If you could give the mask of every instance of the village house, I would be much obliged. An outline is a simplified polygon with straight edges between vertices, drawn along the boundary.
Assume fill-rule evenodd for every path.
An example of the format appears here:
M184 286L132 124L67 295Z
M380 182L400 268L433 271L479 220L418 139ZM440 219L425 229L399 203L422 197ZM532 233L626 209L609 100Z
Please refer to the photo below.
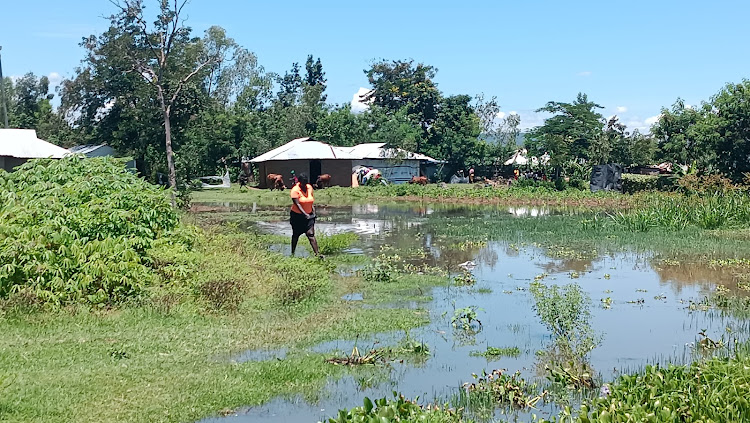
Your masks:
M21 165L31 159L42 158L52 158L59 159L69 154L68 150L45 141L38 138L35 130L31 129L0 129L0 169L10 172L16 167Z
M331 185L349 187L354 186L352 174L356 168L363 166L380 169L382 177L392 183L398 184L408 182L414 176L420 176L424 166L441 162L423 154L409 152L398 148L392 148L384 143L368 143L350 147L338 147L308 138L299 138L269 151L251 160L254 165L258 167L260 179L259 184L260 188L268 188L266 174L281 174L286 182L290 178L292 170L296 173L307 173L311 181L315 182L318 176L324 174L331 174Z

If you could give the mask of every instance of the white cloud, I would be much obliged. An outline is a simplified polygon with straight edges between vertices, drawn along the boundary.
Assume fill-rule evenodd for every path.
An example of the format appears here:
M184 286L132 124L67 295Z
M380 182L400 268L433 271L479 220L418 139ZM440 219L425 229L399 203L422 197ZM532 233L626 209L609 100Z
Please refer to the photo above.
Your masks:
M515 111L511 111L510 114L513 115L517 115L519 114Z
M361 97L366 94L371 90L367 88L360 87L357 93L354 94L351 103L351 109L353 113L361 113L365 111L369 108L369 105L361 101Z
M618 113L623 113L627 112L628 108L624 106L618 106L616 109Z
M591 71L583 71L578 73L577 72L577 76L586 77L593 75Z
M661 116L662 115L658 115L647 118L645 121L645 125L646 123L649 127L650 126L654 124L658 121Z
M506 115L507 114L501 111L500 111L496 114L496 118L501 119L505 118Z
M526 131L535 127L543 125L545 120L546 119L551 116L549 113L543 112L536 112L532 110L523 110L519 112L511 112L520 116L520 122L519 127L522 131Z
M53 88L57 86L62 82L63 78L58 72L51 72L47 77L49 81L50 87L54 87Z

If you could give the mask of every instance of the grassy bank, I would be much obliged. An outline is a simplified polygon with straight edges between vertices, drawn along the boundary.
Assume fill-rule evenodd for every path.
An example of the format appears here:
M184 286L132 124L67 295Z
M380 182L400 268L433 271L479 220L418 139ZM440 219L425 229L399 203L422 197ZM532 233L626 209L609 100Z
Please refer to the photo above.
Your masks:
M625 195L604 192L594 193L587 191L572 189L561 191L540 187L484 187L480 185L449 185L444 188L438 185L424 185L401 185L349 188L335 187L315 191L316 204L325 205L347 205L354 202L379 201L412 202L416 201L467 204L547 205L552 206L573 206L617 209L629 207L651 197L667 195L662 193L642 193L634 195ZM194 191L192 197L194 202L205 203L223 203L272 205L285 206L289 202L288 191L271 191L267 190L231 188L221 190L217 189Z
M135 301L114 308L76 305L53 309L21 297L12 297L3 303L0 320L0 420L12 422L41 422L190 421L249 405L259 405L278 395L314 396L329 378L338 378L351 370L325 363L323 354L307 352L310 346L333 339L355 339L358 335L408 329L427 323L427 314L421 310L366 308L358 304L374 305L408 295L416 301L428 301L429 286L446 282L446 278L419 278L400 276L390 285L365 286L359 278L340 278L333 270L337 264L351 261L345 256L331 256L324 264L314 259L292 259L269 252L267 248L277 237L249 234L213 227L199 233L194 254L167 270L182 280L178 285L153 287ZM245 350L287 348L286 359L239 363L234 360ZM365 300L354 305L339 298L349 292L363 292ZM309 277L301 267L316 274L317 279Z

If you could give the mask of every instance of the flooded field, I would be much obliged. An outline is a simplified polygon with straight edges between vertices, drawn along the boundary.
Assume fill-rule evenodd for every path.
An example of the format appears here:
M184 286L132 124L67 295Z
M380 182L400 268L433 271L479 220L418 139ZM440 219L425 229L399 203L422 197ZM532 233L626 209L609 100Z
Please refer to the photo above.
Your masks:
M546 375L539 351L550 349L553 339L534 309L535 301L528 288L535 281L557 285L578 284L591 300L591 327L600 344L591 352L589 361L598 382L612 382L620 373L635 371L650 363L686 363L703 354L698 345L705 336L731 344L736 337L743 341L748 330L747 321L697 306L715 288L735 286L737 277L727 270L662 258L654 251L642 248L613 247L580 251L516 236L483 238L473 231L472 241L463 241L454 228L468 232L467 221L491 227L518 225L531 219L565 219L568 215L586 212L545 208L396 206L363 204L345 208L318 208L317 233L329 234L353 232L360 238L347 252L374 258L381 254L395 255L415 269L421 268L444 272L451 277L469 273L476 280L466 286L448 285L432 289L430 302L401 302L372 305L364 292L349 292L342 299L348 303L372 307L401 307L429 315L430 324L408 332L394 331L355 339L344 339L312 346L306 350L347 356L355 346L362 351L409 341L426 344L430 353L408 359L390 361L388 365L353 369L351 376L329 382L323 391L301 397L278 398L261 407L239 410L236 416L203 420L209 422L316 422L335 415L339 409L360 405L363 397L387 397L394 391L426 401L446 401L455 396L464 382L472 382L471 374L500 369L520 371L523 377L544 384ZM231 215L246 229L289 236L286 210L212 203L204 212ZM284 360L289 350L246 351L231 358L236 361ZM457 310L472 308L481 324L468 331L454 327L452 319ZM502 410L497 410L495 419L529 421L530 413L523 412L501 417ZM513 350L509 356L482 357L489 347ZM533 412L544 417L555 411L559 404L548 403ZM286 243L270 247L283 254L290 254ZM355 268L342 270L343 275L354 274ZM252 216L264 212L262 220Z

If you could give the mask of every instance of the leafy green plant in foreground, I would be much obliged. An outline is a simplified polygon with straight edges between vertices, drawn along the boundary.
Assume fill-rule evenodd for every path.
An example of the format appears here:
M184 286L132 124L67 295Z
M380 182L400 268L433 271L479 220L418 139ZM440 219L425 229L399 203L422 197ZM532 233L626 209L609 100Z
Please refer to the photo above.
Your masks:
M744 353L735 358L716 358L686 366L648 366L641 374L621 376L609 389L609 393L582 405L577 416L568 408L552 421L577 423L606 422L741 422L750 420L750 358Z
M120 161L109 158L85 159L73 156L58 160L31 160L12 173L0 172L0 293L0 298L24 290L33 293L41 302L57 304L73 302L116 303L137 295L147 286L157 280L150 254L157 244L161 250L177 245L190 245L189 238L177 235L179 218L161 189L148 183L126 170Z

